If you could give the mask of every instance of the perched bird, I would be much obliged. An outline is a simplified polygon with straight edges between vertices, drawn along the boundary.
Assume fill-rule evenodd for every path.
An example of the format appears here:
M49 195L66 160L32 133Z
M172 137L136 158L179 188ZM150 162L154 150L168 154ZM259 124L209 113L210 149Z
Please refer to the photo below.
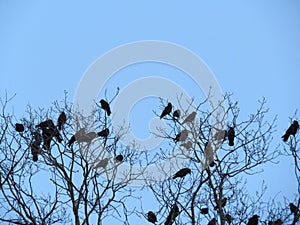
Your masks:
M201 208L200 211L201 214L208 214L209 210L207 207L205 208Z
M98 136L103 137L107 137L109 134L109 130L110 129L106 128L105 129L97 133Z
M24 129L24 125L19 123L16 123L15 126L15 130L18 132L22 132L26 129Z
M43 144L43 148L47 150L50 150L51 143L53 136L53 131L48 128L46 128L42 130Z
M95 132L91 132L85 133L85 129L83 128L79 129L74 135L73 134L69 141L68 143L68 147L72 147L71 146L76 140L78 143L85 142L90 143L93 139L97 137L99 135Z
M182 169L177 172L176 173L173 177L173 179L180 177L180 178L184 177L188 174L192 172L191 171L189 168L184 168Z
M38 155L40 151L40 147L37 142L32 142L31 145L31 153L33 157L34 158L32 158L34 162L37 162L38 160Z
M155 224L157 222L157 218L155 214L156 213L154 213L151 211L150 210L147 214L147 220L150 222Z
M247 225L258 225L258 220L259 216L255 214L255 215L252 216L248 221Z
M282 137L284 142L286 142L288 139L290 135L296 136L294 135L296 134L299 127L299 125L298 121L294 120L292 124L290 126L286 131L284 135Z
M188 115L182 123L182 124L189 123L193 122L194 121L196 116L196 112L192 112L192 113Z
M174 111L173 114L173 118L175 119L180 117L181 115L181 113L179 109L178 109Z
M69 141L68 142L68 147L72 147L71 146L76 140L75 135L72 135Z
M95 169L101 168L99 167L105 168L108 164L109 159L107 158L105 158L101 160L95 165Z
M225 216L227 223L230 224L232 223L232 216L231 215L227 213Z
M166 220L165 225L172 225L172 224L175 219L180 213L178 206L175 203L172 207L170 212Z
M292 203L289 204L289 205L291 213L293 214L297 214L298 210L297 206Z
M208 225L216 225L217 221L214 217L213 219L208 222Z
M55 127L55 126L52 120L51 119L47 119L49 120L46 120L42 122L37 125L36 124L36 128L39 128L43 130L47 128L54 129Z
M115 161L120 162L124 161L123 160L123 155L120 154L115 157Z
M184 129L184 130L177 134L175 138L174 139L175 142L179 142L177 141L183 142L187 139L189 131L188 133L188 130Z
M172 109L172 104L169 102L168 104L164 109L160 116L160 120L161 119L165 116L171 113Z
M67 120L65 112L62 111L59 116L57 122L57 124L58 130L62 130L62 128L66 122Z
M207 142L205 143L204 156L209 166L212 167L214 166L214 153L210 142Z
M229 129L227 133L228 140L229 142L229 146L233 146L234 144L235 132L233 127L229 127Z
M219 205L220 204L223 209L224 205L225 207L227 202L227 197L225 197L220 201ZM218 207L218 205L214 207L215 211Z
M57 140L60 144L62 141L62 139L60 134L56 127L51 119L47 119L49 120L44 121L37 125L35 126L38 128L40 128L47 137L49 139L53 139L51 138L56 137Z
M108 116L110 116L111 112L110 107L108 102L103 99L100 100L101 108L105 110Z

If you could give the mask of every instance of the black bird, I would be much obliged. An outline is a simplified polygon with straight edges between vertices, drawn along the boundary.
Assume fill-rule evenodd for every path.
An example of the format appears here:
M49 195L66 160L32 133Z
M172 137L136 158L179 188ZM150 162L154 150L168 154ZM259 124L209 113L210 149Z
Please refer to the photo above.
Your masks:
M100 100L101 108L105 110L108 116L110 116L111 112L110 107L108 102L103 99Z
M234 144L235 132L233 127L229 127L229 129L227 133L229 144L229 146L233 146Z
M191 171L189 168L184 168L182 169L177 172L176 173L173 177L173 179L180 177L180 178L184 177L188 174L192 172Z
M52 120L51 119L47 119L49 120L46 120L37 125L36 124L36 128L39 128L43 130L48 128L53 129L55 128L55 126Z
M282 137L284 142L286 142L288 139L290 135L296 136L294 135L296 134L299 127L299 125L298 121L294 120L292 124L290 126L286 131L284 135Z
M47 138L50 138L50 135L52 140L52 137L56 137L57 140L60 144L62 141L62 140L61 136L59 132L55 126L52 120L51 119L47 119L49 120L44 121L37 125L36 126L36 127L41 129L46 136L47 134Z
M40 151L40 147L37 142L32 142L31 145L31 151L33 158L32 158L34 162L37 162L38 160L38 155Z
M175 142L179 142L177 141L183 142L187 139L188 135L188 130L184 129L186 130L184 130L177 134L175 138L174 139Z
M257 216L256 214L252 216L248 221L247 225L258 225L258 217L259 219L258 214Z
M22 132L26 129L24 129L24 125L19 123L16 123L15 126L15 130L18 132Z
M223 209L224 205L225 207L227 202L227 197L225 197L221 200L220 204ZM218 207L218 205L214 207L215 211Z
M174 111L173 114L173 118L175 119L180 117L181 115L181 113L179 109L178 109Z
M207 207L205 208L201 208L200 211L201 214L208 214L209 210Z
M47 128L45 130L44 128L42 132L43 142L43 148L47 150L50 150L51 143L53 136L53 131Z
M208 225L216 225L217 220L214 218L208 222Z
M156 213L154 213L151 211L150 210L147 214L147 220L150 222L155 224L157 222L157 218L155 214Z
M107 128L97 133L98 136L103 137L107 137L109 134L109 129Z
M291 213L293 213L295 216L297 214L298 208L296 207L297 206L292 203L289 204L289 205Z
M175 219L180 213L178 206L175 203L172 207L170 212L166 220L165 225L172 225L172 224Z
M62 111L59 116L57 122L57 124L58 130L62 130L62 128L66 122L67 120L65 112Z
M227 222L230 224L232 223L232 216L231 215L227 213L225 216Z
M115 161L120 162L122 162L124 157L122 157L124 156L120 154L115 157Z
M186 123L190 123L194 121L196 116L196 112L192 112L192 113L188 115L182 123L182 124Z
M75 135L72 135L72 136L68 142L68 147L72 147L71 146L76 140Z
M168 104L164 109L160 116L160 120L161 119L165 116L171 113L172 109L172 105L173 104L169 103Z

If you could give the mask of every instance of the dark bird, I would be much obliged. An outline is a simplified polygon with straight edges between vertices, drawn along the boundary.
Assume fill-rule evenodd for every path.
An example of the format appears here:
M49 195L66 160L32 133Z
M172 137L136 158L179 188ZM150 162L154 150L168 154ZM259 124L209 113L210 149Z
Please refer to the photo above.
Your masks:
M288 139L290 135L296 136L294 135L296 134L298 129L299 129L299 125L298 121L294 120L292 124L290 126L286 131L285 133L282 137L284 142L286 142Z
M180 213L178 206L175 203L172 207L170 212L166 220L165 225L172 225L172 224L175 219Z
M194 121L196 116L196 112L192 112L192 113L188 115L182 123L182 124L186 123L190 123Z
M68 147L72 147L71 146L76 140L75 135L72 135L72 136L68 142Z
M200 211L201 214L208 214L209 210L207 207L205 208L201 208Z
M208 222L208 225L216 225L217 220L214 218Z
M173 104L169 103L168 104L164 109L160 116L160 120L161 119L165 116L171 113L172 109L172 105Z
M67 120L65 112L62 111L59 116L57 122L57 124L58 130L62 130L62 128L66 122Z
M173 114L173 118L175 119L180 117L181 115L181 113L179 109L178 109L174 111Z
M255 215L252 216L248 221L247 225L258 225L258 220L259 216L255 214Z
M15 130L18 132L22 132L26 129L24 129L24 125L19 123L16 123L15 126Z
M109 134L109 129L107 128L97 133L98 136L103 137L107 137Z
M91 132L85 133L85 129L83 128L80 129L72 136L68 142L68 147L72 147L71 146L76 140L78 143L85 142L90 143L93 139L97 137L99 135L95 132Z
M53 129L55 128L55 126L52 120L51 119L47 119L49 120L46 120L37 125L36 124L36 128L39 128L43 130L48 128Z
M291 213L293 214L297 214L298 210L298 208L296 207L297 206L292 203L289 204L289 205Z
M220 202L220 206L222 207L226 206L227 201L227 197L224 197ZM218 205L214 207L215 211L218 207Z
M227 223L230 224L232 223L232 216L231 215L227 213L225 216Z
M184 168L182 169L177 172L176 173L173 177L173 179L180 177L180 178L184 177L188 174L192 172L191 171L189 168Z
M40 151L40 147L38 143L36 142L32 142L31 145L31 149L32 157L34 158L32 158L34 162L37 162L38 160L38 155Z
M227 133L228 140L229 142L229 146L233 146L234 144L235 132L233 127L230 127Z
M44 121L37 125L36 126L36 127L41 129L45 135L45 138L47 135L47 142L48 140L49 139L53 139L51 138L56 137L57 141L60 143L62 142L62 138L59 132L55 126L52 120L51 119L47 119L49 120ZM43 136L43 137L45 141L44 134ZM46 143L47 145L49 144L47 143Z
M124 156L120 154L115 157L115 161L120 162L122 162L124 157L122 157Z
M150 222L155 224L157 222L157 218L155 214L156 213L154 213L151 211L150 210L147 214L147 220Z
M103 99L100 100L101 108L105 110L108 116L110 116L111 112L110 107L108 102Z
M184 130L179 133L178 133L174 139L175 142L179 142L177 141L183 142L187 139L189 131L188 133L188 130L184 129L186 130Z

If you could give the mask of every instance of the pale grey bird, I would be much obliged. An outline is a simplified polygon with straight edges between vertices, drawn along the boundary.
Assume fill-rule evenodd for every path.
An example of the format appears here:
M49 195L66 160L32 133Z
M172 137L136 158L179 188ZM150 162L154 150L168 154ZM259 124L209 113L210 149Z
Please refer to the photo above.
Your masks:
M189 123L193 122L195 120L196 116L196 112L193 112L189 114L182 123L182 124Z

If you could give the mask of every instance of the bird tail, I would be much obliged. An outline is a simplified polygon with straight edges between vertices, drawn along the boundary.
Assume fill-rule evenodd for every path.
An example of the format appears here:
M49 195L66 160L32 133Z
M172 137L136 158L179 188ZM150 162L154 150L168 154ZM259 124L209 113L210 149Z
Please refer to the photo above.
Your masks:
M282 136L284 142L286 142L288 140L289 136L289 134L286 134Z
M234 140L229 140L229 146L234 146Z

